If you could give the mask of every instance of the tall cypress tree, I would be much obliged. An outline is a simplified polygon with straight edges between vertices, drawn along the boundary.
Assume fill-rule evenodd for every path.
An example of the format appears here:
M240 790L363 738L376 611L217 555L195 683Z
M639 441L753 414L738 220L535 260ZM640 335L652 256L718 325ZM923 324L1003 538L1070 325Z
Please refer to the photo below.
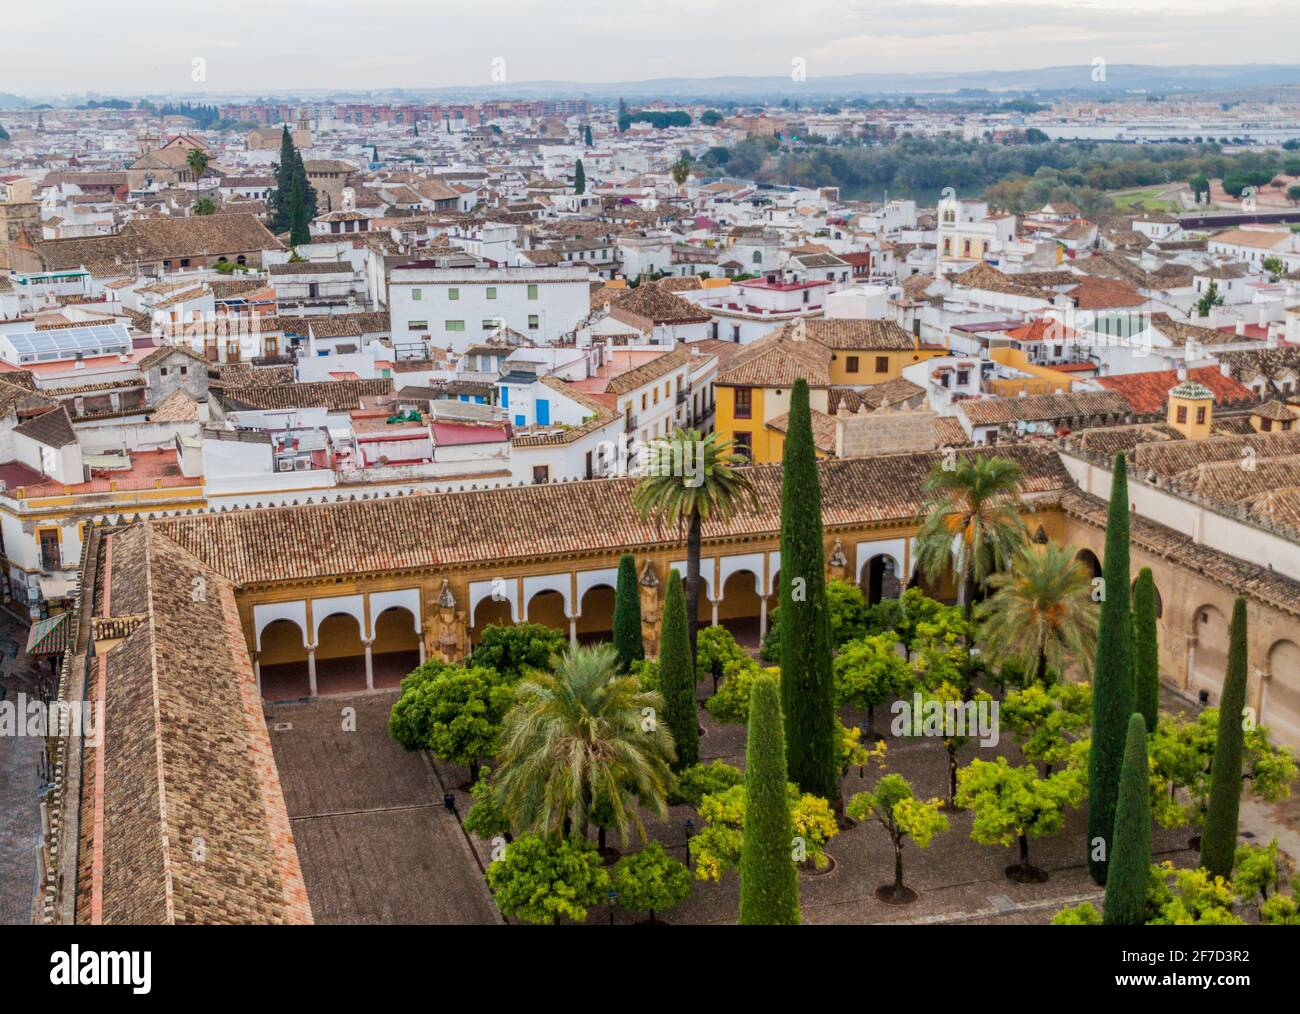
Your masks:
M309 220L303 186L303 181L295 177L291 184L289 208L289 220L290 242L292 246L310 243Z
M271 230L278 233L287 231L290 227L290 207L292 187L295 171L295 150L288 126L283 127L279 158L275 168L276 187L271 197L270 207L271 215Z
M664 720L672 733L676 744L676 759L672 768L678 772L699 762L699 742L698 707L695 689L695 674L691 658L688 621L682 579L674 568L669 574L663 615L659 664L659 685L664 701Z
M1130 604L1129 517L1126 459L1121 452L1115 460L1107 521L1103 576L1104 580L1094 672L1091 748L1089 753L1088 852L1090 874L1096 884L1105 884L1108 858L1111 854L1120 771L1129 718L1134 713L1133 646L1133 621Z
M1242 782L1244 729L1243 724L1247 678L1247 616L1245 598L1237 597L1229 630L1229 649L1226 672L1219 704L1218 729L1212 761L1209 803L1201 840L1200 865L1212 874L1226 878L1231 875L1237 844L1238 817Z
M1156 611L1156 591L1151 568L1142 568L1135 584L1133 594L1134 626L1134 676L1136 708L1143 716L1148 734L1155 731L1158 716L1159 668L1158 645L1158 629Z
M740 871L741 887L739 923L743 925L795 925L799 923L798 883L793 857L793 827L787 790L787 771L780 696L774 678L764 673L756 677L751 687L745 769L746 802Z
M628 672L633 662L644 659L644 647L642 637L638 582L634 558L631 554L623 554L619 561L613 620L613 642L617 653L620 672Z
M586 182L585 171L582 161L578 159L575 166L574 181L574 193L580 195L585 193Z
M1145 923L1146 895L1149 877L1151 842L1150 783L1145 718L1136 711L1130 718L1121 770L1113 843L1104 897L1104 923L1115 925L1141 925Z
M835 802L840 788L837 752L838 731L834 703L828 610L825 592L824 554L820 488L811 425L808 385L801 377L793 386L784 448L781 513L781 566L780 579L781 687L789 775L801 790Z

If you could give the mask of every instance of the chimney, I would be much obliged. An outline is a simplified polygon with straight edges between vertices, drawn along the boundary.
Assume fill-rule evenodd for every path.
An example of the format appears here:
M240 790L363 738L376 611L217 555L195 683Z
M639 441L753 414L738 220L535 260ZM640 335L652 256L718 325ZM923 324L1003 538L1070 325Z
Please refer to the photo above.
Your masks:
M1245 320L1239 318L1235 323L1235 334L1238 336L1244 336L1245 332Z
M1231 377L1231 371L1230 364L1225 360L1221 360L1219 363L1219 368L1222 376L1227 377Z
M1178 382L1185 382L1188 378L1188 371L1185 363L1177 366L1176 374Z
M1261 306L1258 312L1258 323L1260 327L1266 327L1269 322L1268 320L1269 312L1267 307Z
M1266 342L1268 348L1275 349L1279 346L1280 330L1280 325L1275 322L1269 324Z

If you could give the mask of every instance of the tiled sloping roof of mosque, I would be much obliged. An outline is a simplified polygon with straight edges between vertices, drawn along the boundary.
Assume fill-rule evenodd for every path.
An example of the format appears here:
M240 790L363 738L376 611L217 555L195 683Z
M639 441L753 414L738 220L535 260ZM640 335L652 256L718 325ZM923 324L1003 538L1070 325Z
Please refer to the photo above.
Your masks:
M524 486L276 508L253 509L161 519L148 522L239 585L337 575L474 564L506 558L529 558L675 543L678 532L639 520L630 498L637 479L627 478ZM916 518L926 504L921 485L942 452L930 452L820 462L824 520L827 527ZM780 465L751 468L761 509L705 522L704 538L775 535L779 529ZM1026 496L1062 490L1071 482L1055 451L1041 446L1005 445L995 452L1020 464L1025 476ZM987 448L963 453L988 454Z
M96 610L127 621L108 633L125 638L91 662L91 693L104 696L103 735L85 745L80 825L81 847L77 899L80 922L95 915L105 923L309 923L311 912L230 581L195 558L158 531L143 525L100 535ZM203 838L203 855L196 858L194 839ZM102 761L103 785L93 784Z

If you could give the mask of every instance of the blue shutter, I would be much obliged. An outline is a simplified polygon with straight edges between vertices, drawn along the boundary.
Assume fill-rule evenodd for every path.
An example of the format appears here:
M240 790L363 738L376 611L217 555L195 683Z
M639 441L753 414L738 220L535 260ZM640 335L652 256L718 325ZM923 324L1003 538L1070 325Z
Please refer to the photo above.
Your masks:
M516 414L515 419L515 427L524 427L527 425L525 416L521 414Z
M501 397L500 404L502 408L509 408L509 401L508 388L504 384L501 388Z
M538 425L548 425L550 421L549 402L547 399L538 399L536 402L536 416Z

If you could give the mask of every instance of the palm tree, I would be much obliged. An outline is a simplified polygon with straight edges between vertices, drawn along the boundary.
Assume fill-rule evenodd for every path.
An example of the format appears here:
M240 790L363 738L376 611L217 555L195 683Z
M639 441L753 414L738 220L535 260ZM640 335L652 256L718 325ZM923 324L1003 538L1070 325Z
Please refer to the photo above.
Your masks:
M517 829L544 833L574 829L584 838L598 802L608 824L625 843L632 826L645 841L645 828L638 811L638 801L662 818L668 816L667 799L675 784L669 765L676 755L668 726L653 719L665 707L660 693L642 691L637 677L619 674L614 646L602 644L590 647L571 647L554 660L554 673L537 674L517 685L518 700L504 718L496 786L502 804Z
M671 438L660 438L651 443L647 471L633 493L633 504L643 521L653 516L658 524L687 525L687 573L684 586L689 624L692 665L696 657L700 580L702 525L711 517L728 518L738 512L746 498L755 512L760 506L751 479L737 467L748 463L743 455L734 452L732 442L718 439L716 432L703 437L696 429L687 430L677 427Z
M995 593L978 610L985 647L995 659L1035 666L1040 684L1044 681L1049 664L1062 673L1068 660L1076 660L1087 675L1094 652L1099 616L1092 594L1092 574L1068 547L1055 543L1030 544L1024 545L1013 559L1010 569L992 576L987 583Z
M208 155L200 149L194 148L188 152L186 159L188 168L193 172L196 182L200 179L210 164L210 159Z
M964 456L954 461L937 462L922 487L931 504L916 538L917 562L926 578L936 584L947 573L952 572L962 596L966 617L971 618L975 598L993 573L1006 567L1026 539L1027 531L1019 512L1022 471L1015 462L992 456Z

